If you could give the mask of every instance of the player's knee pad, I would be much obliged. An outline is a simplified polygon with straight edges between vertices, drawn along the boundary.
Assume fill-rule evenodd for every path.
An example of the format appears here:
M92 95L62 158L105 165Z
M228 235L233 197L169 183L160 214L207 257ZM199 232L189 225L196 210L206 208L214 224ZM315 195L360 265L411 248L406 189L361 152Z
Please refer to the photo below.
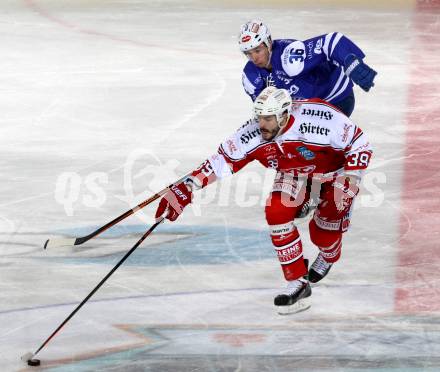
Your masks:
M286 223L293 220L297 212L298 207L292 206L285 202L289 199L289 195L281 192L272 192L268 198L266 202L265 212L267 223L270 225L281 224Z
M334 198L334 188L327 186L327 190L324 194L323 200L319 204L317 209L314 214L313 218L318 227L324 230L329 230L336 231L345 232L349 229L351 216L354 204L354 198L350 199L345 207L342 211L338 210Z
M299 238L299 234L297 229L293 221L282 224L270 224L269 226L270 230L270 234L272 242L275 247L280 247L293 242L294 241Z
M342 245L342 233L339 231L326 230L320 227L316 224L315 220L312 219L309 224L309 232L312 243L316 245L327 262L336 262L340 258Z
M323 247L329 246L333 245L336 241L341 240L343 234L339 231L326 230L318 226L314 220L312 219L309 224L309 232L312 243L318 246Z

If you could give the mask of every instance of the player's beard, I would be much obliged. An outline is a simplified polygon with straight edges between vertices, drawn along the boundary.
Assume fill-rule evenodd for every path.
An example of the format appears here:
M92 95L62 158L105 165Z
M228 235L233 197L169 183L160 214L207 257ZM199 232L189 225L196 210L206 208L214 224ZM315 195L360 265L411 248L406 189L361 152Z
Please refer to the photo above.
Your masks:
M280 131L280 127L276 127L276 128L272 130L264 129L260 129L262 136L265 141L270 141L274 139L279 132Z

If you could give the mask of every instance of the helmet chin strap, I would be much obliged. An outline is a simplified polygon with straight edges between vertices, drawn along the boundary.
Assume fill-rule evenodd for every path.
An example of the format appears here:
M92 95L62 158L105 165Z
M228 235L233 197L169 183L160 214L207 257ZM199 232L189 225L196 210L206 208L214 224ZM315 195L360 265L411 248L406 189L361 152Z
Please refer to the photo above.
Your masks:
M283 116L283 119L279 122L277 121L278 130L274 137L272 138L274 139L279 136L279 135L283 133L282 132L283 129L287 124L288 119ZM284 118L285 120L285 122L283 126L281 126L282 121L283 121Z
M266 65L266 68L269 69L271 64L272 47L272 42L268 43L271 45L266 45L268 49L269 52L268 61Z

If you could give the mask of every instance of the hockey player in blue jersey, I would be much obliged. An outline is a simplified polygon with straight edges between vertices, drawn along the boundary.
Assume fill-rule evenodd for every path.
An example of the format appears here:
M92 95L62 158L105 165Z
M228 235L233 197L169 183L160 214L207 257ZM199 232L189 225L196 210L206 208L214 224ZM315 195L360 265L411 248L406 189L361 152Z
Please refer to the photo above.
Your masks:
M303 41L292 39L278 39L272 41L270 32L267 26L257 19L246 23L242 26L239 36L239 48L250 59L244 68L242 79L244 88L247 93L254 101L264 88L272 85L289 91L293 99L312 98L320 98L334 105L348 116L353 112L355 101L353 90L353 83L357 84L365 91L369 91L374 84L374 79L377 73L362 61L365 55L354 43L341 33L335 32L319 36Z

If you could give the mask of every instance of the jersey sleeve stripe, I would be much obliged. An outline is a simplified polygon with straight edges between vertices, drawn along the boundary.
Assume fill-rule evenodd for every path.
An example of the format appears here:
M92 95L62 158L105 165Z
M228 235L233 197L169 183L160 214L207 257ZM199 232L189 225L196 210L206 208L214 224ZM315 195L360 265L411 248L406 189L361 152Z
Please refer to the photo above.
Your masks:
M353 136L348 146L350 146L350 148L355 141L356 141L359 136L358 128L357 125L354 129Z
M335 48L341 38L342 38L343 34L338 32L336 35L336 36L333 41L331 48L330 56L332 55Z
M349 145L350 148L352 148L355 143L356 142L362 137L363 133L361 130L357 133L356 132L352 140Z
M323 50L328 60L330 59L329 52L329 47L330 41L334 34L335 33L330 33L325 36L325 40L323 48Z
M245 90L249 95L254 95L255 93L256 88L251 82L245 73L243 71L242 78L242 83Z
M329 95L325 98L325 100L329 100L329 97L333 96L336 91L340 85L343 80L345 75L343 70L341 68L340 74L337 81Z
M333 45L336 35L336 33L332 33L332 36L329 43L328 54L329 52L328 57L331 58L331 54L333 50Z
M333 95L327 98L330 101L334 99L344 92L346 89L350 81L350 79L344 75L344 82L341 88Z

